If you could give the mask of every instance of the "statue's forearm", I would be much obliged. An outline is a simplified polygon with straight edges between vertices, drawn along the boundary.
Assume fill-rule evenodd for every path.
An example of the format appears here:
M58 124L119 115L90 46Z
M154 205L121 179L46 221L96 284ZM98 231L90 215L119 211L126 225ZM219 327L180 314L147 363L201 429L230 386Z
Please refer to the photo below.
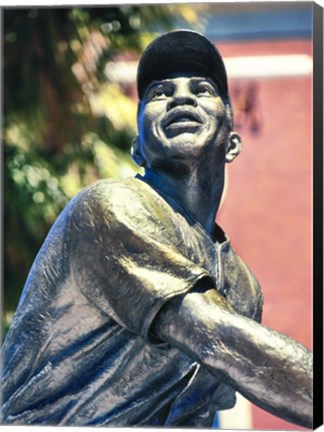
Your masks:
M230 385L255 404L271 413L294 423L307 427L312 427L312 354L303 346L292 339L277 332L270 330L251 320L235 313L214 290L204 294L195 293L189 294L182 299L174 300L159 315L156 325L156 330L162 337L175 345L207 367L215 375Z
M240 316L227 313L222 313L221 321L217 326L217 358L216 363L212 355L207 354L203 362L210 368L220 369L225 381L234 387L247 398L262 408L285 419L306 427L312 427L312 405L313 401L312 392L313 375L312 370L312 354L305 347L288 337L266 328L250 320Z

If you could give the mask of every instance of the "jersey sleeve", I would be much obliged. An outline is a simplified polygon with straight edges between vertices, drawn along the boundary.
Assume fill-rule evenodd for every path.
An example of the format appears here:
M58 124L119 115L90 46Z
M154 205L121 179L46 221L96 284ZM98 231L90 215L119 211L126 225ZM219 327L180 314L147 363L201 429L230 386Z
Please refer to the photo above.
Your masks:
M263 300L262 290L256 277L247 265L234 251L228 244L227 247L223 254L222 259L223 270L222 273L223 278L222 285L220 292L237 312L260 323L262 318Z
M166 205L157 204L151 196L123 185L101 182L90 188L79 197L74 213L70 221L69 234L69 246L73 276L82 293L111 318L130 331L145 338L149 336L150 325L164 303L174 297L185 293L192 289L199 280L206 278L211 287L216 285L214 279L203 267L187 257L185 244L175 221L172 209Z

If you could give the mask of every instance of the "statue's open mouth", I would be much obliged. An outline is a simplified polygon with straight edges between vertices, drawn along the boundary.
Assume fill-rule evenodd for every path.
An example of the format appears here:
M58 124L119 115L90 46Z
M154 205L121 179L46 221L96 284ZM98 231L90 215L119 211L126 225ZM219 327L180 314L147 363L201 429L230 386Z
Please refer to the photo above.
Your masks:
M177 109L170 113L167 117L164 125L166 130L170 130L186 128L192 129L201 126L202 122L199 116L191 111L184 109Z

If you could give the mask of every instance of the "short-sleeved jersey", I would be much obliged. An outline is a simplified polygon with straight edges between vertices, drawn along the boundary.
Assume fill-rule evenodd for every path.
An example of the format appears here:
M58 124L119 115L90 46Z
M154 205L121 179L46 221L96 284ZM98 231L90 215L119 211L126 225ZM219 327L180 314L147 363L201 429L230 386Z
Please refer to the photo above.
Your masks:
M230 408L235 402L235 394L232 389L221 383L202 366L176 348L156 338L151 329L152 323L162 306L175 297L189 292L202 279L225 296L241 314L260 321L262 305L261 291L254 276L243 262L234 252L226 235L217 227L217 241L213 241L206 231L175 201L165 196L138 177L122 181L102 180L83 190L70 202L55 222L31 269L16 313L2 350L2 389L3 395L2 422L15 424L60 425L108 425L113 426L148 425L211 426L215 410Z

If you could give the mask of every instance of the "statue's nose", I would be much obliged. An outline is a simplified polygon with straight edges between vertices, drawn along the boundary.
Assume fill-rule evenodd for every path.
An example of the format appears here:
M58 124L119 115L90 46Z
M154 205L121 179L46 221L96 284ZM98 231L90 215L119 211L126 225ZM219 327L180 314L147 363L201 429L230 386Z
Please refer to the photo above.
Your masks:
M189 89L184 88L180 88L182 89L177 90L170 99L168 105L168 109L171 109L177 107L175 106L184 105L197 106L197 100L194 94L191 93Z

